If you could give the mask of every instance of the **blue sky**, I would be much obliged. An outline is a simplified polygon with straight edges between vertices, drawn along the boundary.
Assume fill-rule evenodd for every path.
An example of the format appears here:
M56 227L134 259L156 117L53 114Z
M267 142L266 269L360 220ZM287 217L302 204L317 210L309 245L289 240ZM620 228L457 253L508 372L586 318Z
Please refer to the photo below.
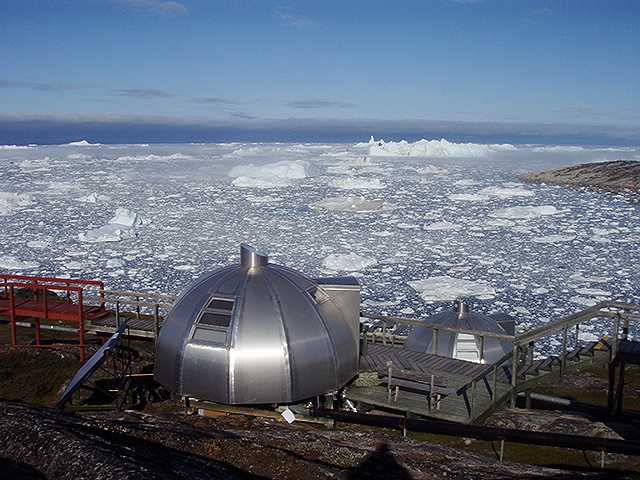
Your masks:
M43 119L117 124L120 120L165 123L233 125L298 119L343 125L375 120L400 124L409 121L571 125L584 127L599 126L637 134L640 130L640 33L640 3L636 0L474 0L357 1L339 0L280 1L262 0L1 0L0 5L0 121L3 129L8 122Z

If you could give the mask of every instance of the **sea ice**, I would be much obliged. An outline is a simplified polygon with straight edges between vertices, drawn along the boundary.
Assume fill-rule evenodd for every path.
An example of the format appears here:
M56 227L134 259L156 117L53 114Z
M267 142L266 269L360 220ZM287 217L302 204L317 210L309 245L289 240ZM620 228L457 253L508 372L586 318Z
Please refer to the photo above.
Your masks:
M94 192L91 193L91 194L84 196L76 198L75 200L80 202L89 203L104 203L109 202L110 198L109 197L104 195L100 195Z
M535 218L543 216L555 215L559 213L555 206L523 206L509 207L496 210L490 214L492 217L501 218L512 218L517 219L522 218L526 219L531 218Z
M346 197L333 197L308 205L312 208L330 210L356 212L375 212L393 210L393 206L385 201L379 200L369 200L360 196L348 196Z
M300 160L294 161L283 161L263 166L255 166L252 164L244 166L235 166L228 173L229 177L234 178L233 185L240 187L269 188L274 187L282 187L290 185L292 180L307 178L317 175L317 171L309 162Z
M368 144L210 144L37 146L17 149L3 147L0 162L0 272L105 280L113 290L177 294L201 274L239 262L239 243L249 243L268 253L272 262L295 268L312 277L343 273L359 277L362 303L376 313L399 316L413 309L415 318L424 318L451 306L438 303L465 296L474 311L485 312L497 309L515 316L519 324L534 328L606 299L640 304L640 281L635 273L640 259L640 207L618 196L568 190L553 186L528 186L516 181L516 174L526 171L541 171L577 163L637 156L637 152L588 148L535 151L529 146L501 149L490 145L475 149L489 156L454 157L467 147L469 156L476 146L437 141L428 148L449 149L449 156L419 157L429 152L424 142L404 145L407 154L370 157ZM353 253L363 257L368 267L338 256L331 271L322 264L330 255ZM419 292L406 282L441 277L442 281ZM117 223L107 223L104 214L124 205L131 211L112 216ZM280 186L277 191L242 189L239 185ZM132 211L154 220L148 228ZM598 320L598 333L608 320ZM535 349L553 349L550 342ZM79 231L89 241L79 242Z
M6 192L0 192L0 215L7 215L13 212L13 211L22 207L32 206L35 202L34 198L29 194L18 194Z
M30 270L38 268L41 265L37 262L33 261L25 261L21 260L14 256L8 255L0 255L0 268L11 270Z
M420 297L427 302L432 302L451 301L459 298L468 297L475 297L486 300L493 298L496 293L493 287L483 282L477 282L455 278L447 276L439 276L416 281L409 281L407 284L420 293Z
M81 242L90 243L118 242L122 240L136 237L136 232L134 227L149 223L148 221L130 210L125 208L118 208L114 217L105 226L91 230L85 233L81 233L77 236Z
M349 189L381 189L386 187L386 185L376 178L375 179L354 177L350 177L348 178L340 178L332 180L331 185L336 188L348 190Z
M493 196L505 198L516 197L528 197L536 195L533 191L520 187L508 188L504 188L496 186L492 186L480 190L479 193L481 195Z
M374 257L364 257L354 253L349 254L333 254L326 257L322 263L322 267L331 271L346 271L353 272L363 270L378 263Z

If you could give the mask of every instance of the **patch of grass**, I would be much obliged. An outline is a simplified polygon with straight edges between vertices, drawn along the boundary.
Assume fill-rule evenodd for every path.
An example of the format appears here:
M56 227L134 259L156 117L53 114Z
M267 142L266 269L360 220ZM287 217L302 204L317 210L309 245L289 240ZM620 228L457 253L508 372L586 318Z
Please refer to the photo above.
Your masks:
M77 371L83 363L77 360L75 355L62 355L56 352L36 349L0 349L0 398L4 399L51 406L55 403L60 393L61 388Z

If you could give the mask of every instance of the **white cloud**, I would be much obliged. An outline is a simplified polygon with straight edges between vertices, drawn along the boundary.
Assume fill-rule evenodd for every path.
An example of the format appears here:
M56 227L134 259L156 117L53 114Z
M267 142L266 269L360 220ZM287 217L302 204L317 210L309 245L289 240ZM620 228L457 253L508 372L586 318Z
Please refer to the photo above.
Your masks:
M126 5L138 10L161 15L185 15L189 13L189 9L181 3L174 1L150 0L117 0L118 3Z

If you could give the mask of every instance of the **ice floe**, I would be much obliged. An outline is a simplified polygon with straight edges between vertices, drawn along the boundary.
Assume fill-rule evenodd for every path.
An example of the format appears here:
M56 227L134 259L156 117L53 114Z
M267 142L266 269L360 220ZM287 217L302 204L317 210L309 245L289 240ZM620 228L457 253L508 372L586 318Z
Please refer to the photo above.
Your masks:
M407 282L412 288L419 292L422 299L428 302L434 302L449 301L465 297L475 297L479 299L490 299L494 297L496 293L493 287L486 283L466 280L445 276L439 276L420 280Z
M342 211L355 212L375 212L393 210L393 206L385 201L381 200L369 200L364 197L358 196L347 196L345 197L332 197L309 205L311 208L318 209Z
M0 192L0 215L7 215L20 208L29 206L33 205L35 201L32 195L28 194L20 194L5 192Z
M0 255L0 268L10 270L30 270L38 268L40 265L38 262L34 261L21 260L15 256L7 255Z
M361 256L355 253L351 253L347 254L331 254L324 259L322 263L322 267L327 270L334 271L344 271L353 272L362 270L377 264L377 260L372 257L367 257Z
M109 201L110 199L108 196L104 195L100 195L94 192L91 193L91 194L84 196L76 198L75 200L80 202L89 203L105 203Z
M331 181L331 185L336 188L348 190L349 189L381 189L386 187L386 185L376 178L374 179L354 177L350 177L346 178L341 178L335 179Z
M545 205L543 206L523 206L509 207L496 210L490 214L492 217L512 219L524 219L535 218L545 216L555 215L559 213L556 207Z

